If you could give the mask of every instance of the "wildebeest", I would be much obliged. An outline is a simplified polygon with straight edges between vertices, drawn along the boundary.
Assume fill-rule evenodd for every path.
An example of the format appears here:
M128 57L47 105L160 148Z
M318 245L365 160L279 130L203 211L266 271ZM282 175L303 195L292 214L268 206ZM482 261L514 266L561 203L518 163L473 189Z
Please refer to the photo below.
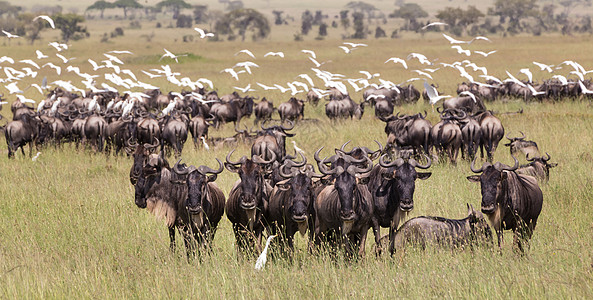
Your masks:
M326 114L330 119L334 120L340 118L352 118L359 106L347 95L341 98L334 98L329 101L326 105L325 110Z
M485 149L488 160L492 162L493 155L500 141L504 136L504 128L500 120L494 116L494 114L490 111L486 111L474 116L480 125L482 140L481 138L480 149L481 157L484 158L484 149Z
M468 115L464 118L458 119L459 125L461 129L462 143L461 148L462 156L469 160L473 160L478 150L481 140L481 135L482 133L481 128L477 120L471 116Z
M476 114L486 110L486 108L482 101L479 97L476 97L475 102L472 97L468 96L461 96L457 97L449 98L443 101L443 109L458 109L466 111L467 113Z
M294 128L294 122L289 121L290 126L286 127L284 125L266 126L263 122L261 125L262 130L260 131L255 139L251 148L251 156L255 155L260 156L266 160L270 159L271 153L274 153L277 161L281 163L286 154L286 137L292 137L296 134L286 132Z
M369 175L369 181L368 186L373 198L374 213L373 222L375 227L376 235L379 237L380 227L388 227L390 240L389 247L390 252L393 253L393 241L394 235L400 223L414 207L413 197L415 189L415 180L418 179L424 180L430 177L432 173L428 172L417 172L415 168L426 169L430 167L431 161L429 157L425 156L427 160L426 164L422 165L412 158L398 158L389 163L385 161L386 154L379 159L379 165L375 166Z
M399 230L395 233L394 242L395 251L404 249L407 244L418 245L424 249L427 245L461 247L467 245L472 246L475 244L483 243L487 244L492 241L492 234L487 222L482 213L474 210L468 203L468 216L463 219L448 219L440 217L422 216L413 218L404 223Z
M213 122L216 129L223 123L230 122L239 123L241 119L245 116L249 117L252 113L253 107L253 97L246 97L242 99L232 99L227 102L213 104L210 110L210 114L214 117Z
M225 211L227 216L232 223L238 251L243 252L250 248L250 244L255 244L256 251L261 253L261 239L265 224L263 219L268 207L268 196L273 188L265 182L264 177L269 171L268 169L271 163L276 160L275 153L271 153L271 159L267 160L262 159L260 156L254 155L249 160L245 155L235 162L229 160L234 150L232 150L226 157L225 167L230 171L239 175L240 179L236 181L231 190L227 201L225 205Z
M198 144L198 139L203 137L205 139L209 138L208 137L208 129L210 125L207 120L206 120L201 116L194 116L189 123L189 130L192 135L192 137L195 148L198 148L199 142Z
M451 163L455 164L456 162L459 151L462 145L462 135L458 120L465 117L466 113L458 110L456 110L462 114L460 117L450 110L445 110L441 115L441 121L433 126L431 130L431 140L438 156L442 158L447 155Z
M181 156L183 149L183 147L187 139L188 133L188 126L189 120L185 114L180 114L173 116L166 116L163 120L161 124L162 131L161 132L161 139L162 137L161 147L164 151L165 146L170 146L174 151L175 157Z
M323 147L316 151L314 155L321 173L331 176L332 184L325 186L318 193L314 203L315 217L315 244L320 244L323 239L327 239L334 243L340 241L345 244L346 253L350 255L355 254L355 249L359 249L356 253L360 256L364 256L366 239L373 215L372 197L366 185L359 182L359 178L372 170L372 161L365 155L360 159L356 159L340 151L334 156L328 160L319 158L319 153ZM328 167L325 161L332 161L332 166Z
M86 119L84 126L84 137L85 143L90 143L92 148L93 148L98 152L102 152L106 136L105 131L107 123L103 117L97 114L93 114Z
M550 156L547 152L546 155L548 157L538 157L540 156L530 157L528 155L527 159L529 162L528 164L522 165L517 169L516 173L529 175L534 177L541 183L547 183L549 179L549 170L557 165L557 163L549 163Z
M202 248L210 247L213 239L216 232L217 226L224 213L225 199L223 192L214 182L219 174L223 171L223 164L220 160L216 159L220 167L215 170L209 167L203 165L197 168L193 166L186 168L184 164L179 164L180 160L174 165L173 172L185 179L181 179L181 184L185 184L188 188L185 206L187 210L192 228L190 233L193 233L195 239Z
M292 96L288 101L280 104L278 108L278 112L280 116L281 121L283 122L286 120L297 121L304 118L304 101L296 98Z
M274 107L273 103L269 101L264 97L263 97L261 101L255 106L254 111L255 117L254 124L258 124L260 121L264 121L271 120L273 112L274 112Z
M297 163L290 159L286 159L284 163L279 167L279 173L285 180L276 183L270 195L268 213L266 217L267 221L271 224L273 234L278 228L281 240L285 240L290 249L293 250L293 239L296 232L300 232L303 236L309 229L309 240L312 241L313 237L313 229L314 215L313 211L314 193L314 189L313 178L321 177L306 165L306 158L301 154L302 161Z
M33 117L27 114L23 114L20 119L9 122L5 128L5 136L8 148L8 158L13 157L15 152L20 148L23 155L25 155L24 148L25 145L29 144L29 157L32 157L32 148L39 131L39 123L41 122L37 117Z
M151 115L146 115L143 119L139 120L137 124L137 138L139 143L152 143L156 139L160 139L161 128L160 128L158 120Z
M425 119L427 113L425 111L424 116L420 113L413 115L404 115L400 116L399 113L388 118L379 118L386 123L385 132L388 136L387 149L391 146L395 145L399 148L411 147L414 151L415 155L423 150L427 155L429 152L431 143L431 139L430 135L432 126L430 122Z
M106 150L107 154L110 150L110 148L113 144L115 147L115 153L117 157L122 148L126 146L126 142L131 139L134 140L137 138L137 124L130 115L126 118L122 118L113 122L109 123L106 127L105 131L106 139Z
M475 158L471 163L470 168L474 173L482 173L479 175L468 176L467 179L472 182L479 182L481 186L482 201L481 204L481 211L486 214L491 224L497 233L499 246L501 245L503 237L503 230L513 230L514 234L514 241L520 251L523 251L522 242L530 239L536 226L537 220L542 210L543 198L542 192L535 178L531 176L516 173L519 163L518 159L514 157L515 165L511 167L498 162L493 165L488 162L484 163L480 169L474 169Z
M536 142L527 140L525 140L526 136L523 132L519 132L522 134L522 137L510 137L507 135L506 137L509 141L509 143L503 145L509 147L510 147L510 151L511 155L517 157L520 151L522 153L527 157L533 157L540 156L539 150Z
M135 185L142 171L142 168L148 156L155 151L155 150L159 145L158 139L155 139L154 144L135 144L131 141L127 141L126 153L133 155L133 164L130 170L129 178L132 185Z

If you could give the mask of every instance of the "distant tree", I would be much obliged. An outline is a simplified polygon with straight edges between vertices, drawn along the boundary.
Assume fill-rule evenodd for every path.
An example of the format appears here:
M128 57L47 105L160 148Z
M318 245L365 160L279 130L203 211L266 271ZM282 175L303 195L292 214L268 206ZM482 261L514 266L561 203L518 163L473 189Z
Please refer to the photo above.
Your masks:
M438 13L434 16L441 21L450 25L450 26L454 26L457 24L458 20L462 18L463 14L463 10L461 8L445 7L445 8L437 12Z
M120 8L122 8L124 12L124 18L127 18L127 14L130 8L131 9L142 8L143 6L136 1L138 0L118 0L114 2L115 7Z
M327 31L328 25L325 23L321 23L319 26L319 30L318 35L322 37L327 36Z
M559 1L559 3L563 8L564 6L564 10L563 14L569 15L571 11L580 6L586 7L590 7L592 4L592 0L563 0Z
M86 11L93 10L99 10L100 12L100 18L103 19L104 15L104 10L107 9L111 8L115 8L115 7L114 3L109 2L102 0L98 0L100 1L97 1L88 7L87 6Z
M355 12L352 14L353 20L353 27L355 31L353 35L352 34L352 38L358 39L362 39L366 38L365 28L364 23L364 14L361 12Z
M192 26L192 17L189 15L181 14L177 16L176 23L176 27L179 28L191 28Z
M465 27L467 26L478 22L480 18L484 17L485 15L479 10L474 6L468 6L467 8L463 13L459 21L458 25Z
M86 27L82 27L78 24L85 21L84 17L79 15L70 13L71 14L60 14L52 16L57 30L58 28L61 32L62 38L66 43L71 39L80 39L89 36Z
M304 35L308 35L309 31L312 29L313 21L313 16L309 10L307 10L303 12L301 18L301 33Z
M352 1L348 3L345 7L351 9L355 12L361 12L369 16L370 17L377 9L374 5L361 1Z
M208 6L206 5L196 5L195 4L193 13L194 19L195 24L204 24L208 22Z
M156 6L157 9L161 9L166 8L172 11L173 13L173 19L177 19L182 9L187 9L192 8L192 6L183 0L164 0L162 1L157 3Z
M5 1L0 1L0 16L1 18L4 14L5 15L16 17L18 14L22 9L22 7L10 4L9 2Z
M313 19L313 25L320 25L323 21L324 17L321 10L317 10Z
M457 35L461 35L462 32L467 29L468 26L475 23L479 21L479 19L485 15L474 6L468 6L467 10L465 10L458 8L447 7L437 12L436 17L443 22L449 24L451 32Z
M273 13L275 17L275 25L280 25L284 24L284 20L282 16L283 12L284 11L273 10Z
M488 8L488 14L491 15L498 16L500 20L500 23L506 23L508 19L508 26L507 30L511 32L518 32L522 30L521 20L533 16L537 16L538 10L537 0L496 0L493 7Z
M270 32L269 22L265 16L256 10L252 9L238 9L225 14L222 18L217 21L214 28L217 34L222 35L227 35L229 40L235 39L237 35L241 37L242 41L244 41L248 32L252 32L251 39L256 40L266 38Z
M388 16L391 18L400 18L406 20L406 24L404 28L408 29L417 24L417 19L422 18L428 17L428 13L419 5L415 3L405 3Z
M36 15L29 13L20 14L17 18L21 22L18 22L24 25L25 36L27 40L29 40L30 44L33 45L35 41L41 38L40 34L42 30L49 26L48 22L43 21L39 21L33 22L33 20Z
M379 26L377 26L375 30L375 38L381 38L386 37L386 32Z
M348 17L349 10L344 10L340 11L340 22L342 26L344 29L348 29L350 26L350 21Z
M231 11L244 8L244 5L242 1L237 0L235 1L229 1L227 6L227 10Z

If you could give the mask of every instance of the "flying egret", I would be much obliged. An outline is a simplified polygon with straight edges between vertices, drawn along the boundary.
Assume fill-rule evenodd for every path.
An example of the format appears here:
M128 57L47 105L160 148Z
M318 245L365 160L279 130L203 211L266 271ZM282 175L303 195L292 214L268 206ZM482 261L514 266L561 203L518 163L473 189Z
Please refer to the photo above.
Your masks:
M23 93L23 91L18 88L15 81L5 86L6 89L8 89L10 94L21 93Z
M528 78L528 82L531 83L532 83L533 76L531 72L528 68L522 68L524 69L520 69L520 73L521 73L525 74Z
M130 51L126 50L110 50L112 51L108 51L107 53L122 54L129 54L131 55L134 54Z
M452 44L467 44L471 43L469 41L465 41L457 40L443 33L442 35Z
M427 81L424 81L424 86L427 92L427 94L429 98L429 102L432 106L434 111L434 104L435 104L440 100L442 99L452 97L449 95L439 96L437 91L436 88L428 84Z
M528 89L531 91L532 95L532 96L536 96L546 94L546 92L544 91L539 91L535 90L535 88L529 84L527 84Z
M56 56L62 60L64 64L65 64L74 59L76 58L67 58L64 56L58 53L56 53Z
M561 82L562 85L568 85L568 81L564 76L560 75L555 75L551 77L554 78Z
M39 50L36 50L37 59L49 58L47 57L50 57L44 54Z
M266 244L262 252L258 258L255 265L255 270L260 270L264 268L267 260L267 252L272 239L276 237L276 235L272 235L270 236L269 236L266 242Z
M427 57L422 54L418 53L411 53L405 58L408 60L410 60L412 58L416 58L422 64L432 65L433 63L428 60Z
M588 89L583 83L580 79L579 82L578 80L579 84L579 85L582 93L585 94L593 94L593 91Z
M458 45L454 45L452 46L451 47L451 48L456 49L459 54L465 54L466 56L470 56L472 51L468 50L461 48L462 47Z
M545 71L544 70L550 73L552 73L553 72L551 68L552 67L555 65L548 65L541 63L533 61L533 65L534 64L539 67L541 71Z
M475 95L469 91L464 91L459 94L460 96L464 95L469 96L476 104L477 102Z
M241 91L243 93L245 93L250 91L254 91L256 90L251 88L251 84L249 84L244 88L234 86L233 88L234 88Z
M412 70L412 72L415 72L419 74L420 75L427 77L431 79L433 79L433 78L429 73L419 70Z
M214 37L214 33L207 33L202 29L197 27L193 29L199 34L201 39L203 39L207 37Z
M263 88L265 91L270 90L277 89L276 87L268 86L258 82L256 84Z
M238 74L233 68L227 68L223 70L222 69L221 73L224 72L228 73L229 74L234 78L239 81Z
M234 54L236 56L241 53L247 54L248 55L255 59L255 57L253 53L249 50L248 49L245 49L241 50Z
M14 64L14 59L10 57L6 56L2 56L1 58L0 56L0 63L5 62L9 62L10 64Z
M422 27L421 30L425 30L430 27L435 26L448 26L448 24L443 22L434 22L430 23Z
M13 34L11 34L11 33L4 30L2 30L2 34L3 32L7 37L9 40L15 38L19 38L20 36Z
M159 60L159 61L166 57L174 59L178 64L178 57L185 56L187 56L187 54L179 55L175 55L171 52L164 48L165 53Z
M526 85L522 82L517 79L511 74L507 71L505 71L507 75L508 75L510 80L519 85L523 87L526 87Z
M406 61L400 58L396 57L392 57L385 61L385 63L391 62L389 61L396 63L401 63L405 69L409 69L408 68Z
M380 75L380 73L371 73L367 71L361 70L363 71L359 71L359 73L363 74L368 78L366 79L371 79L375 77L379 77Z
M50 62L47 63L41 66L43 67L48 66L54 69L55 69L56 72L59 76L61 73L61 67L57 66Z
M474 42L476 40L483 40L488 42L492 42L491 40L486 37L482 36L478 36L474 37L470 42L469 40L468 44Z
M365 47L369 46L367 44L359 43L344 42L343 44L348 45L353 48L360 47Z
M40 15L36 17L32 20L35 21L39 19L42 19L48 22L50 26L54 29L55 29L55 25L53 19L46 15Z
M476 50L475 52L474 50L474 53L479 54L485 57L489 57L488 56L497 52L497 50L494 50L487 52L480 51Z
M264 53L264 57L271 56L278 56L284 58L284 53L282 52L269 52L265 54Z
M345 46L337 46L340 48L347 54L349 54L354 50L357 48L349 48Z
M312 61L317 68L319 68L321 65L331 62L331 60L319 63L316 59L312 57L308 57L310 61Z
M310 50L302 49L304 50L301 50L302 53L309 54L312 58L316 58L316 53L314 51Z

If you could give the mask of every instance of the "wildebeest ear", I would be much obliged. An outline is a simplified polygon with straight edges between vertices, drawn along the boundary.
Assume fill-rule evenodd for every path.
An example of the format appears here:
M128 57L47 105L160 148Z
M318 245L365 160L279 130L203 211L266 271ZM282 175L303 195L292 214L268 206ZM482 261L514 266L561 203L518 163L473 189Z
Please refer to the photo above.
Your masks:
M549 166L549 168L555 167L559 164L557 163L552 163L548 164Z
M225 162L224 164L226 169L230 171L230 172L237 173L240 168L241 167L234 166L236 165L230 164Z
M217 174L212 174L208 176L207 177L207 182L214 182L217 178Z
M432 174L432 172L417 172L417 178L423 180L428 179Z
M474 182L479 183L480 181L480 175L471 175L473 176L468 176L467 178L470 182Z

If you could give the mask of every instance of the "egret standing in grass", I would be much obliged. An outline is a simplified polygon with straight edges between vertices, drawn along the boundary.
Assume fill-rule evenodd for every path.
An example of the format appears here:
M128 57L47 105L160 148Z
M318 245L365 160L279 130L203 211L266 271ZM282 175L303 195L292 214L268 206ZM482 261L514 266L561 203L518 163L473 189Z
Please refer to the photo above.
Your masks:
M269 236L266 242L266 244L262 252L258 258L256 262L255 267L256 270L260 270L264 268L267 260L267 252L272 239L276 237L276 235L273 235Z

